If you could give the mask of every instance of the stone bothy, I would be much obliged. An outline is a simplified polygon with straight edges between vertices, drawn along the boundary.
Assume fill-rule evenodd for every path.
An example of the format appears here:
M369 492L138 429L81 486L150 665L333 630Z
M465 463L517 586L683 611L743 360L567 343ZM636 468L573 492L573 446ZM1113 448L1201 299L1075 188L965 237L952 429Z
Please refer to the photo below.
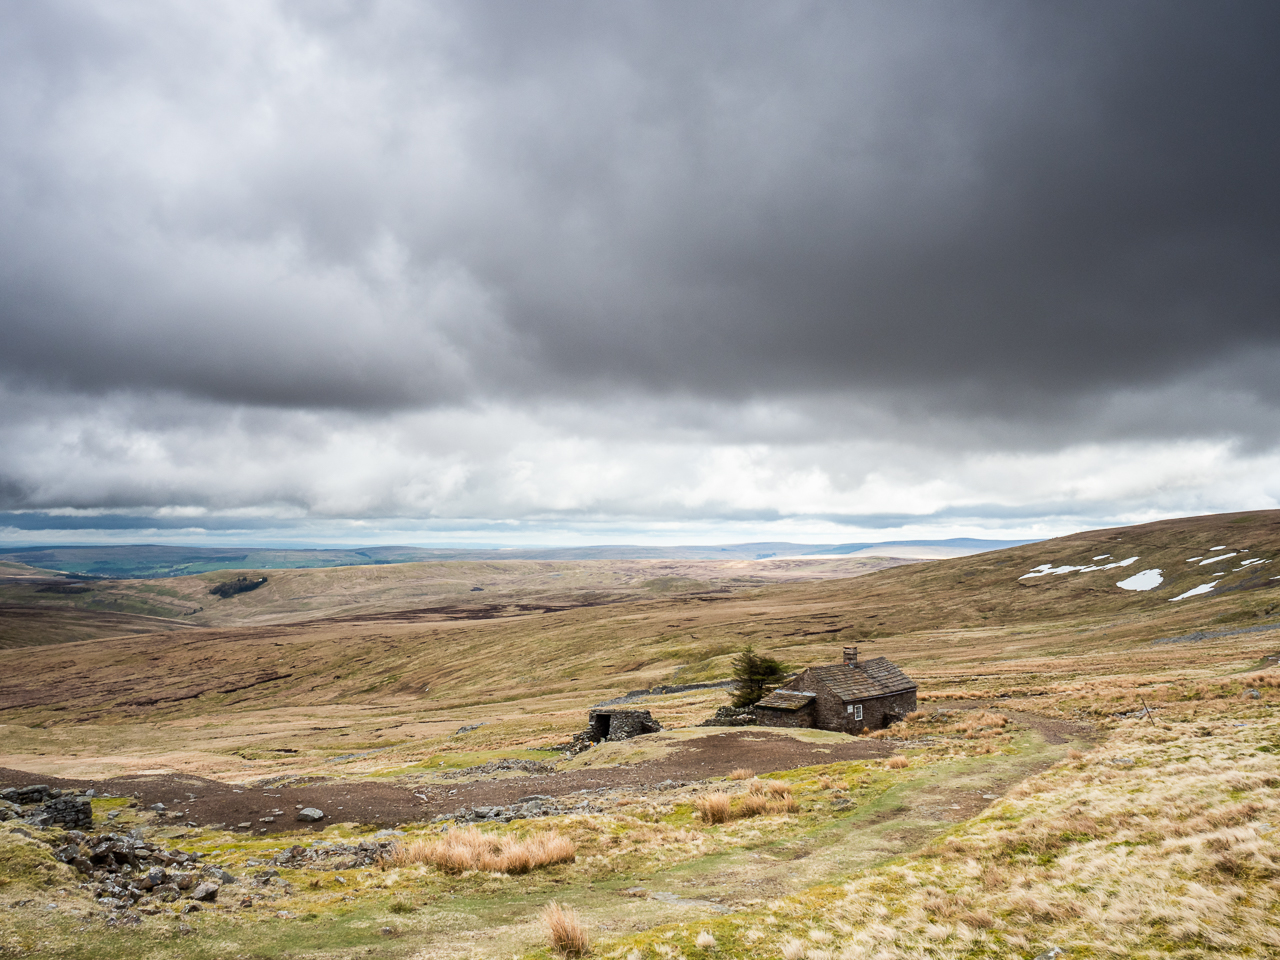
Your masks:
M883 729L917 708L917 684L886 658L879 657L859 662L856 647L845 647L843 663L809 668L755 704L755 711L758 723L765 726L821 729L855 734L868 729Z
M589 713L589 735L592 742L618 741L649 733L662 731L662 725L654 720L648 710L593 709Z

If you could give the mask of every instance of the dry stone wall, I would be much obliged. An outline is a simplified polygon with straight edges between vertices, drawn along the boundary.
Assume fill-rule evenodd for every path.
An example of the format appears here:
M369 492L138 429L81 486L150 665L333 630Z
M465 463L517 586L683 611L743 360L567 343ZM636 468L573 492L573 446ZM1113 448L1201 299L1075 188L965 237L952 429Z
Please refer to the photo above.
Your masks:
M67 829L80 830L92 829L92 809L89 797L77 791L65 791L45 785L31 785L22 787L11 787L0 791L0 821L19 820L41 827L58 825Z

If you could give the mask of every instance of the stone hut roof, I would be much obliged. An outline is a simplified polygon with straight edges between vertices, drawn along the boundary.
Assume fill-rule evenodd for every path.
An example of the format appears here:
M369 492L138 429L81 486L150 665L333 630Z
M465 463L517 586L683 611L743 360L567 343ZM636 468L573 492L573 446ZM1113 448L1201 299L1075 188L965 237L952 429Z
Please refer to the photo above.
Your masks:
M776 690L760 700L755 706L768 708L794 711L802 708L814 700L816 695L814 693L783 690Z
M851 663L812 667L805 672L809 677L825 684L844 701L862 700L891 695L917 689L917 685L894 664L885 657L878 657L865 661Z

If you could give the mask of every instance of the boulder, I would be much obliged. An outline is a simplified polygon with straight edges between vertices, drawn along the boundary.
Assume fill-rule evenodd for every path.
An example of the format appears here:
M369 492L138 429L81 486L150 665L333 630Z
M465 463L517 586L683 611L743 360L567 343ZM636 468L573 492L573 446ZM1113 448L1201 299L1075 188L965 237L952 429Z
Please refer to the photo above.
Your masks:
M313 807L307 807L297 812L296 819L301 822L316 822L322 820L325 815L321 810Z
M195 887L191 895L193 900L205 902L212 902L216 901L220 887L217 883L211 882L204 882Z

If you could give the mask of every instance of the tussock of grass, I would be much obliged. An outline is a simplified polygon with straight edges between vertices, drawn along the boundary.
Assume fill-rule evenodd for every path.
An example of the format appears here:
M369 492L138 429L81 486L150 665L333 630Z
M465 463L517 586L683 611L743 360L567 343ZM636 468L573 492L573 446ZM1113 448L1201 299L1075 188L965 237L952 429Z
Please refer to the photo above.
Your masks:
M576 910L553 901L547 905L542 914L542 920L546 928L550 946L557 954L567 957L584 957L589 951L589 939L585 928Z
M792 794L792 786L781 781L770 781L753 780L746 793L735 797L723 792L714 792L695 798L694 805L704 823L711 825L727 823L736 819L745 819L767 814L772 815L794 814L800 811L799 803Z
M697 797L694 802L695 807L704 822L710 824L719 824L727 822L731 816L731 798L728 794L721 792L714 792Z
M783 797L790 796L792 792L792 786L784 781L774 780L755 780L748 787L750 794L768 794L775 797Z
M906 756L891 756L886 762L886 766L891 769L903 769L910 766L910 761Z
M735 781L743 781L752 779L755 775L755 771L747 768L736 768L728 774L728 779Z
M523 839L512 836L498 836L484 833L474 826L451 831L434 840L417 840L395 847L388 859L391 865L432 864L445 873L458 874L471 870L509 874L525 874L542 867L575 861L577 845L571 840L556 833L542 833Z

